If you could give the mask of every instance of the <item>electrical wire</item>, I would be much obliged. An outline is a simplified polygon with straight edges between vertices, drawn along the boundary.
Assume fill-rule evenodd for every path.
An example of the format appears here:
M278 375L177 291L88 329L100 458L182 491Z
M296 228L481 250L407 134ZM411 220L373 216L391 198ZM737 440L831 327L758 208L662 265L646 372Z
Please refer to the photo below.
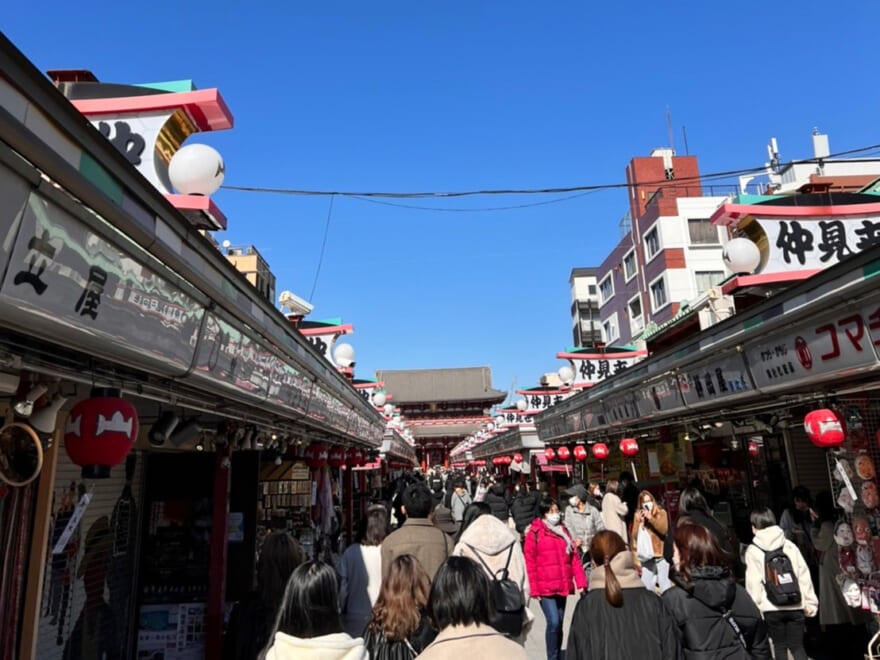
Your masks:
M336 195L331 195L325 224L324 233L321 246L318 262L311 292L309 297L309 301L313 301L316 288L321 271L323 261L330 227L335 196Z
M665 185L676 185L686 183L728 178L742 175L766 172L767 165L723 171L679 179L639 182L635 184L629 182L542 188L504 189L490 189L442 192L438 191L412 192L373 192L303 190L299 189L252 186L238 186L224 185L223 189L241 192L306 196L333 196L368 198L412 199L423 198L452 198L476 196L507 195L564 194L637 187L647 187ZM880 149L880 143L868 146L842 151L819 158L813 158L790 161L786 166L800 164L821 163L828 160L848 155L867 152Z
M488 212L513 210L553 204L567 201L582 197L598 192L593 189L564 197L523 204L494 207L476 207L472 208L460 207L454 207L448 208L423 206L408 204L404 204L386 201L373 197L369 197L355 196L350 198L366 202L399 208L428 211L465 213L476 212Z

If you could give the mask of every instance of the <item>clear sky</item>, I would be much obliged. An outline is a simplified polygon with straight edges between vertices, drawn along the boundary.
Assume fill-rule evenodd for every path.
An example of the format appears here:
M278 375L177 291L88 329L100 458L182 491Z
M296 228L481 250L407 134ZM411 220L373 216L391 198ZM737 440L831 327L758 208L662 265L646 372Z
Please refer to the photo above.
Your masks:
M267 0L257 1L7 3L1 29L40 68L89 68L103 81L132 83L192 79L200 88L219 87L236 118L233 131L192 138L218 147L227 162L227 184L325 190L404 191L550 187L623 181L628 159L667 144L666 107L671 109L676 150L683 153L682 126L686 126L690 153L699 155L703 173L762 165L769 136L777 136L783 160L811 156L810 135L814 126L830 134L832 152L877 143L876 26L880 20L880 4L869 2L624 2L490 0L400 1ZM431 212L336 198L322 270L313 299L315 319L340 316L354 325L359 377L371 377L376 369L491 365L496 388L533 386L540 375L562 365L554 355L571 344L569 277L571 267L598 265L618 240L618 221L626 211L625 192L610 190L551 205L497 212ZM219 192L214 199L229 218L229 230L217 239L256 245L278 277L278 292L288 289L307 299L314 282L329 199ZM502 197L410 202L422 206L478 208L532 203L548 197Z

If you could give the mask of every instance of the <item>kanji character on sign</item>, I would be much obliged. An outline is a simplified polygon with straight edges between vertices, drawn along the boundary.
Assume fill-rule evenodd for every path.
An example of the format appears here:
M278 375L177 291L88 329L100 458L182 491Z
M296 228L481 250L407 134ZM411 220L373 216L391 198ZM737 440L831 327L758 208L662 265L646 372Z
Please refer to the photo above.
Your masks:
M50 241L50 236L48 230L44 230L40 237L34 236L28 241L29 257L27 264L27 270L22 270L16 274L13 281L15 285L28 284L32 286L37 295L42 295L48 286L41 278L48 265L55 257L57 250Z
M806 261L806 253L814 250L813 246L814 238L811 232L807 229L801 226L800 222L796 221L787 222L785 221L779 221L780 229L776 244L776 247L782 249L784 261L789 265L791 262L791 258L792 254L796 256L800 265L805 265Z
M867 220L862 220L862 228L855 230L855 234L861 238L855 247L859 250L866 250L880 244L880 223L865 219Z
M818 223L821 231L821 241L817 246L819 250L823 253L820 257L820 261L825 262L829 261L832 257L839 261L845 257L852 254L852 250L847 246L845 228L843 222L839 220L833 221L821 221Z
M93 265L89 270L89 276L83 291L74 309L82 316L90 316L94 321L97 317L98 309L107 279L107 272L101 268Z

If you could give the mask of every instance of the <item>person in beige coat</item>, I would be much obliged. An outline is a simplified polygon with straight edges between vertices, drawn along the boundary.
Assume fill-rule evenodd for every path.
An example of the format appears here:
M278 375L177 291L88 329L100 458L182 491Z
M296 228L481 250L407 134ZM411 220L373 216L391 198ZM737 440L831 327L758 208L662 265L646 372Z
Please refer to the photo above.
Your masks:
M619 482L616 480L610 480L606 485L606 491L601 503L601 516L606 530L613 531L619 534L625 543L629 544L629 536L627 532L626 519L628 511L628 506L621 499L619 493Z
M769 508L760 508L753 511L750 516L754 537L745 554L746 566L746 589L764 617L777 657L786 658L789 650L794 660L808 660L804 644L805 617L814 617L817 613L819 602L813 586L808 566L797 545L786 538L784 530L776 524L776 517ZM769 600L765 586L765 553L780 549L787 556L795 573L802 601L794 605L776 605Z
M668 517L650 491L644 490L639 493L638 506L632 526L631 546L635 555L636 565L640 566L642 581L649 590L653 591L658 588L661 594L670 588L669 571L670 565L663 555L665 537L668 531Z
M452 556L440 567L434 580L428 602L428 610L434 623L440 630L434 641L418 656L420 660L460 660L464 658L503 658L507 660L527 660L527 655L523 647L496 631L489 625L490 585L483 568L468 557Z

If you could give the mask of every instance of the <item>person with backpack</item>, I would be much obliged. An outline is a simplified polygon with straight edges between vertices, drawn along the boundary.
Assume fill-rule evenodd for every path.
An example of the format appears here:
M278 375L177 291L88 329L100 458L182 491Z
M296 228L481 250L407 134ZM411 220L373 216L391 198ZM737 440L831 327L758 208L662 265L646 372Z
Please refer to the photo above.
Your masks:
M746 589L764 616L777 658L786 658L789 650L795 660L808 660L804 644L805 617L814 617L817 613L819 604L813 586L808 566L797 545L786 538L784 530L776 524L776 518L772 511L766 508L757 508L750 515L754 538L745 553L746 565Z
M472 506L478 511L476 517L466 516L467 525L462 528L452 555L470 557L483 568L490 580L490 586L493 592L494 611L490 611L490 622L496 630L521 643L525 641L525 632L533 617L526 606L531 594L519 535L491 514L487 505L478 503Z
M567 596L576 590L582 594L587 585L585 573L573 539L562 523L558 505L551 497L545 495L539 506L539 515L526 532L523 544L523 551L531 594L538 599L546 620L545 637L547 660L559 660L563 635L563 624Z
M738 585L732 577L724 554L713 534L705 528L687 520L674 530L674 564L673 581L676 586L665 591L661 598L664 604L674 617L684 660L772 660L766 626L759 610L744 588Z

